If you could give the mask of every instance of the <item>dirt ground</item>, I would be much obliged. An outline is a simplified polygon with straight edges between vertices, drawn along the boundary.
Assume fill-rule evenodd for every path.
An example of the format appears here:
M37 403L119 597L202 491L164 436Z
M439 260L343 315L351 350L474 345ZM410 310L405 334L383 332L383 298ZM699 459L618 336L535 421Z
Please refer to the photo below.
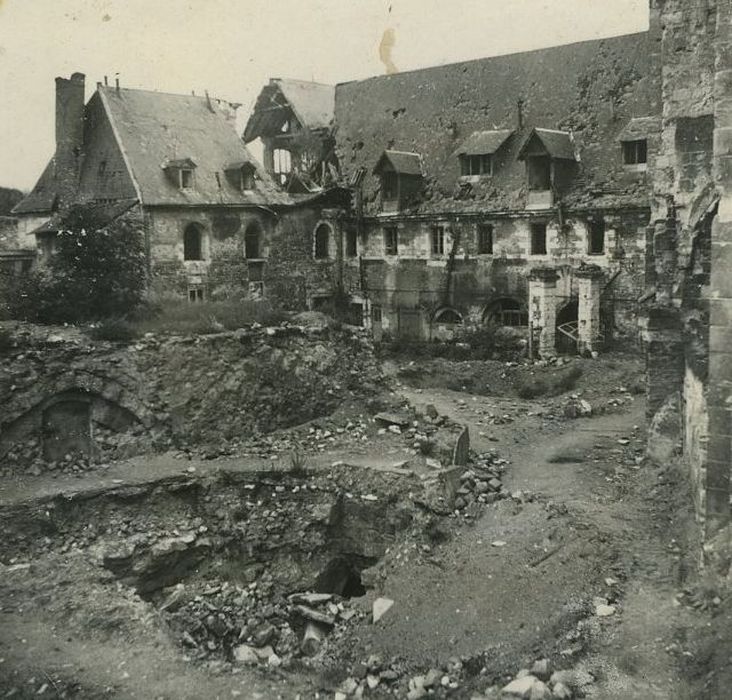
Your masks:
M582 680L571 687L572 697L691 700L728 697L723 660L728 651L729 621L720 613L719 600L699 606L699 596L705 592L696 572L697 546L686 485L676 465L652 465L644 459L644 403L635 386L641 381L640 362L632 356L610 356L596 360L572 360L583 372L563 391L553 391L549 377L572 367L516 368L494 363L457 367L435 361L420 374L419 368L390 365L387 370L397 379L394 398L427 405L469 427L472 449L479 453L496 452L509 463L502 477L507 498L439 518L438 530L403 533L378 564L373 589L350 603L367 611L377 595L394 600L393 606L376 625L366 615L333 635L320 667L297 664L287 669L264 669L196 662L176 645L158 609L104 571L89 566L83 552L73 549L2 562L0 585L0 697L157 698L332 698L353 680L368 697L423 697L410 679L434 672L440 680L423 692L434 697L501 697L497 690L538 659L548 659L551 669L568 669ZM85 475L81 482L152 479L181 468L216 469L221 459L186 463L151 457L100 475ZM366 468L407 455L405 447L366 430L357 450ZM0 493L2 502L53 494L69 483L38 477ZM527 380L543 379L545 390L530 398L519 398L516 386ZM593 406L593 416L567 418L566 406L581 399ZM316 458L324 463L347 453L347 444Z

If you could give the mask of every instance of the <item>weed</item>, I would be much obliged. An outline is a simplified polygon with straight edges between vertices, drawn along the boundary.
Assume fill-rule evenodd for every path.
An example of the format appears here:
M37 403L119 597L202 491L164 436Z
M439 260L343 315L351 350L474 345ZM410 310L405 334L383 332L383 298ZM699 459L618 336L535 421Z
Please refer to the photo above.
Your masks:
M583 369L579 366L574 366L564 373L557 377L554 383L554 389L555 393L563 393L571 390L575 388L576 384L583 374Z
M309 465L307 457L301 453L297 448L290 455L289 473L294 476L307 476L309 469Z

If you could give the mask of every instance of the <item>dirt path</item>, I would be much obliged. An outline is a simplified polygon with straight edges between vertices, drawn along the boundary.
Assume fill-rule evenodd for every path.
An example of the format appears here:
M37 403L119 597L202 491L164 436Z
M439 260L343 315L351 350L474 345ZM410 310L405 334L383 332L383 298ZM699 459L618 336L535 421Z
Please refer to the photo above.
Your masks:
M520 401L471 396L447 390L402 390L404 397L418 404L432 403L439 411L469 425L472 447L478 451L497 449L512 462L504 478L509 490L536 494L543 503L551 503L563 517L546 522L541 511L525 505L520 514L489 512L470 530L457 537L452 562L460 567L461 550L472 552L472 562L461 574L482 580L490 570L488 591L494 602L490 625L499 614L520 625L535 620L533 639L537 648L552 649L552 630L544 616L559 618L558 610L574 596L608 597L618 610L609 621L590 620L595 632L583 651L582 664L597 678L593 698L673 699L694 698L668 648L676 649L679 631L699 623L691 614L674 603L679 583L680 541L686 524L684 509L676 513L679 489L667 473L643 462L643 402L637 399L623 412L564 422L535 414L544 412L540 405ZM531 543L541 539L540 551L558 551L539 567L526 566L525 557L515 551ZM510 541L498 557L484 558L485 541L494 538ZM485 426L485 412L514 416L509 424ZM519 650L524 644L502 624L499 631ZM564 632L562 624L556 624L553 633ZM517 617L515 607L530 611ZM605 584L606 577L618 581L611 586Z

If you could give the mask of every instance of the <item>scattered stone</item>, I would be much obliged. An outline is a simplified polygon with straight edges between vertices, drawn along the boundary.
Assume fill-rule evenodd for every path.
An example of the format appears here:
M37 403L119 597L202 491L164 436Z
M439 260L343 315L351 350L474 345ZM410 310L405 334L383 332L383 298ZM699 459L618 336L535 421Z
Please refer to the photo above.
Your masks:
M539 682L537 678L529 674L520 678L516 678L507 685L503 687L502 692L506 696L520 698L528 700L531 696L532 689L535 683Z
M394 601L388 598L381 597L375 600L372 607L372 615L373 623L376 624L393 605Z
M614 615L617 609L614 606L606 604L599 604L595 606L595 615L599 617L608 617Z
M241 644L234 648L234 659L236 663L247 665L256 665L259 661L259 657L254 648L246 644Z
M550 669L550 663L548 659L536 660L531 669L531 674L543 681L548 680L551 674Z
M571 700L572 694L569 688L561 682L556 682L552 688L552 692L556 700Z

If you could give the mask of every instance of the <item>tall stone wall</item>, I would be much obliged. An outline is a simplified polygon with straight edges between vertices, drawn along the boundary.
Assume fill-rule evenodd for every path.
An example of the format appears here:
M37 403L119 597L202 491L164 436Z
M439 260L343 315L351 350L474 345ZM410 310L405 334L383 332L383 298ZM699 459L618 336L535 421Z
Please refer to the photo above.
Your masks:
M732 160L732 67L730 35L730 5L728 0L651 0L651 20L658 25L661 38L663 113L661 148L654 167L654 207L647 245L654 266L647 278L653 282L646 322L649 416L652 422L664 406L682 406L679 423L685 461L697 513L707 539L730 522L730 470L732 463L732 427L729 410L732 406L732 357L729 352L732 315L732 288L729 281L732 262Z

